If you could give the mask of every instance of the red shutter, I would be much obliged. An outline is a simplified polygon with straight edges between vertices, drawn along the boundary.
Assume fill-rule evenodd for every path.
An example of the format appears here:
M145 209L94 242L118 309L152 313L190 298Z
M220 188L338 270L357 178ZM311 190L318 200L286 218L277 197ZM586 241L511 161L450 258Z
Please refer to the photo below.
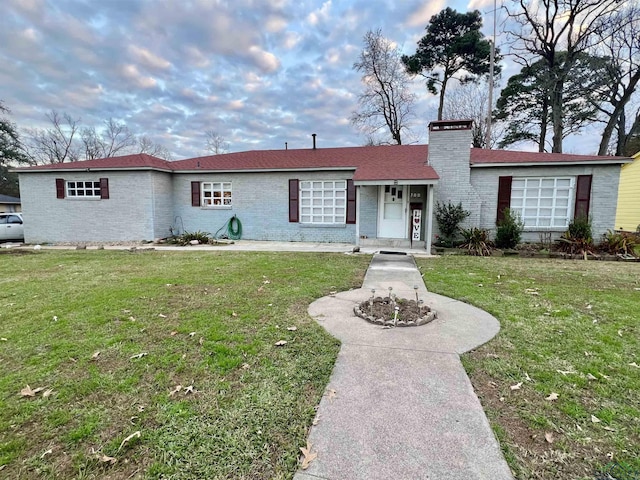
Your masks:
M353 180L347 180L347 197L346 220L346 224L356 224L356 189Z
M100 181L100 195L101 199L109 199L109 187L108 178L100 178L99 183Z
M200 182L195 181L191 181L191 205L195 207L199 207L201 205L200 200Z
M299 179L289 179L289 222L294 223L299 222L299 208L298 204L299 198Z
M497 208L496 223L499 223L504 217L504 210L510 207L510 202L512 182L512 176L499 176Z
M59 199L64 199L65 197L65 183L64 179L60 178L56 178L56 197Z
M575 207L574 218L580 216L589 216L591 187L592 181L592 175L581 175L577 177L576 186L576 190Z

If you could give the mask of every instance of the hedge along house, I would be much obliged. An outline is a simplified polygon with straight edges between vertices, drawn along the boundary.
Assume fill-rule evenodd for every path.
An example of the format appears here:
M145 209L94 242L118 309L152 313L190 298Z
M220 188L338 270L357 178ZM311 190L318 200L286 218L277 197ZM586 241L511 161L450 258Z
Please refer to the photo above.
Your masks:
M525 240L537 240L541 231L560 235L577 212L591 215L595 235L614 227L620 165L629 159L605 157L471 149L471 121L433 121L429 127L430 144L369 147L316 148L315 135L312 149L241 152L169 162L144 154L19 169L23 209L29 220L25 226L25 240L30 243L136 241L167 237L171 232L194 231L216 232L234 215L243 222L243 239L262 240L330 242L430 248L435 229L433 213L436 203L460 203L472 213L464 225L492 229L506 206L520 213L526 225Z

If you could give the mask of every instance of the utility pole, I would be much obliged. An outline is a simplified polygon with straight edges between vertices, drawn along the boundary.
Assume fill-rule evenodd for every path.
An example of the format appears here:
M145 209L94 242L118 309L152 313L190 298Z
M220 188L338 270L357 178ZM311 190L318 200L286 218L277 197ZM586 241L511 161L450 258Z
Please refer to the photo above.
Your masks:
M488 103L488 108L487 123L485 143L485 148L490 149L491 134L493 93L494 85L494 71L495 55L496 33L496 13L497 11L496 0L494 0L493 19L493 37L491 41L490 62L489 82Z

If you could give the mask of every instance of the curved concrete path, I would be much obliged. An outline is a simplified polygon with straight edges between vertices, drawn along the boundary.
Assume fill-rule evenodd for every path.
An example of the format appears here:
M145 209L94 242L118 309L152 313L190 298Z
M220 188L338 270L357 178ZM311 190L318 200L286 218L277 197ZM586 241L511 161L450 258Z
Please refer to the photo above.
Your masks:
M361 289L322 298L311 304L308 311L327 331L339 339L342 344L327 390L319 406L317 424L310 431L311 451L318 454L307 470L296 472L295 480L325 479L330 480L424 479L433 480L513 479L476 395L458 356L488 341L499 332L499 322L486 312L458 301L428 292L412 256L377 254L373 258ZM419 295L438 312L438 319L426 326L386 329L353 316L353 306L369 297L374 287L377 295L387 291L390 285L398 297L411 298L415 296L414 286L418 286Z

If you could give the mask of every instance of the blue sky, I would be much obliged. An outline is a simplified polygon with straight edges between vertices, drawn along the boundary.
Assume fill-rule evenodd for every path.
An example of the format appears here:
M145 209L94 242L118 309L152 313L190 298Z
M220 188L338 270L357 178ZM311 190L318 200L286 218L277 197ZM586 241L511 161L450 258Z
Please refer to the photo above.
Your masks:
M359 74L351 69L362 47L362 38L369 29L381 28L384 35L397 43L405 54L413 53L430 17L447 6L463 11L478 9L483 13L485 34L491 33L493 0L434 0L430 1L398 0L313 1L308 0L3 0L3 13L0 19L0 99L12 110L11 119L21 128L46 126L45 113L53 109L80 119L83 125L97 126L110 117L126 123L135 134L145 135L168 148L176 159L205 154L205 131L214 129L230 143L231 151L285 148L309 148L312 133L317 133L320 147L363 145L364 137L348 122L361 88ZM415 79L416 116L411 126L414 139L426 143L426 125L436 117L437 99L428 93L419 77ZM506 63L505 79L518 70ZM583 144L577 153L591 153L592 147Z

